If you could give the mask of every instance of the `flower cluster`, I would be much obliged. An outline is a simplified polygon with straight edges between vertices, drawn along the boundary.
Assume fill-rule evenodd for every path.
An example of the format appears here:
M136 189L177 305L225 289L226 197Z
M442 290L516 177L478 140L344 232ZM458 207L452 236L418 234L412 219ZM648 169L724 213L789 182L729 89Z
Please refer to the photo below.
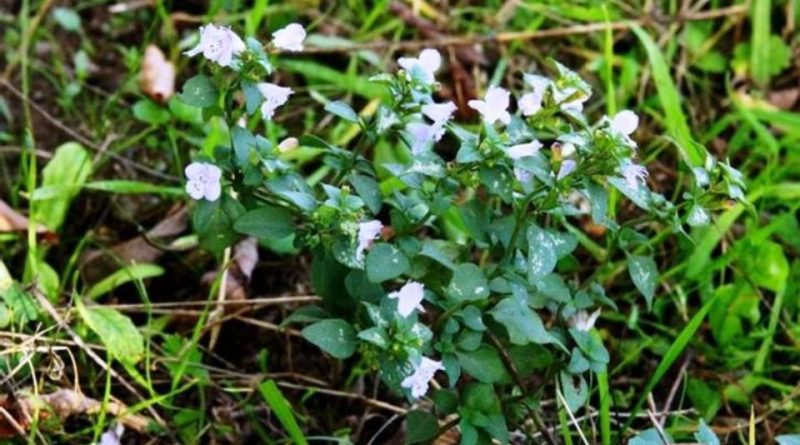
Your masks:
M743 180L735 169L708 156L704 165L692 167L694 178L685 201L675 204L650 189L648 170L638 162L639 148L634 138L640 119L629 109L590 122L583 110L592 90L576 73L553 61L553 77L523 73L524 89L517 95L499 85L488 86L481 99L469 100L465 110L438 94L437 73L443 68L442 56L434 49L425 49L417 56L397 59L398 72L373 77L388 90L388 100L371 115L360 114L341 101L330 101L325 108L363 133L356 143L344 148L317 137L273 139L252 132L263 120L246 118L260 110L262 119L269 121L294 92L290 88L262 81L272 66L261 45L249 38L243 43L230 29L211 25L201 28L201 43L187 54L200 54L234 74L231 80L190 79L181 98L228 122L231 144L202 154L186 170L188 194L197 201L194 222L202 246L218 254L241 236L253 236L272 248L308 253L312 258L312 283L322 305L295 318L309 323L302 336L339 359L359 352L387 386L413 400L427 395L431 386L446 394L433 400L451 400L460 406L437 406L437 412L462 414L461 430L472 428L477 438L504 440L508 422L496 399L516 400L534 374L553 375L571 410L579 409L588 399L587 374L604 370L610 358L594 326L602 327L601 313L638 302L610 299L596 278L608 273L603 264L626 263L631 280L649 307L657 291L658 274L641 224L615 220L608 207L612 188L628 199L652 220L671 225L676 233L686 233L684 227L709 223L723 200L743 198ZM282 153L300 145L316 148L320 169L312 182ZM273 48L285 51L301 51L305 30L295 23L273 34ZM465 123L454 116L476 112L481 121ZM241 102L244 110L220 110L221 105Z

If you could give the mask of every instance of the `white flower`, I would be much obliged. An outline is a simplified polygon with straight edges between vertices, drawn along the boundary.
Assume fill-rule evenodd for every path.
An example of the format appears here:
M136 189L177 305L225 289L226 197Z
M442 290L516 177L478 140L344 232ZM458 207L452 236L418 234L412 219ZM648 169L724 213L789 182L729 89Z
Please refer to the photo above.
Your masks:
M278 146L279 151L283 153L294 149L298 147L299 143L298 139L294 137L288 137L279 143Z
M587 332L593 328L602 310L598 309L590 314L587 311L583 310L577 312L570 317L569 322L570 326L580 331Z
M229 27L219 26L211 24L200 28L200 41L196 47L184 53L192 57L202 52L203 56L207 59L224 67L230 66L234 57L246 49L244 42Z
M534 156L543 147L542 143L537 140L528 143L522 144L518 144L510 147L506 149L506 153L512 160L517 160L524 157Z
M610 121L610 129L616 134L628 137L637 129L639 122L639 118L633 111L627 110L623 110L616 114Z
M407 377L401 382L401 386L410 390L412 397L416 399L426 394L428 390L430 381L438 370L444 370L442 362L429 359L425 357L422 357L419 365L415 368L413 373Z
M632 188L636 189L640 182L644 183L649 174L645 167L640 165L628 162L621 167L622 175L628 185Z
M561 156L564 157L568 157L575 153L576 149L576 148L574 144L570 142L565 142L567 143L561 144Z
M303 50L303 42L306 37L306 31L302 25L296 23L292 23L281 29L276 31L272 34L273 38L273 43L276 48L288 51L293 51L295 52Z
M378 238L383 227L382 223L376 219L371 221L359 223L359 228L357 237L358 245L357 243L356 256L357 260L362 260L364 251L372 245L374 240Z
M434 103L423 105L421 108L422 113L429 118L436 124L442 125L451 119L453 114L457 108L455 104L451 101L439 104Z
M444 132L444 126L452 117L457 108L455 104L451 101L439 104L433 103L424 105L420 108L423 114L433 121L433 126L435 130L434 139L439 142Z
M424 286L420 283L413 281L409 281L397 291L393 292L388 295L389 299L398 299L398 313L405 318L412 314L417 308L420 312L424 312L424 308L422 307L421 303L424 298Z
M529 171L515 166L514 171L515 178L521 183L528 183L532 180L533 174Z
M543 76L537 75L525 75L525 81L533 87L533 91L525 94L518 100L518 106L524 116L530 116L536 114L541 108L546 89L552 82L551 80Z
M569 175L574 172L577 166L576 161L569 159L562 161L561 166L557 175L557 180L561 180Z
M609 130L612 135L622 139L626 144L634 148L637 146L636 142L631 139L630 135L637 129L639 122L638 116L633 112L629 110L623 110L609 120Z
M484 122L490 125L497 121L508 124L511 118L507 110L510 102L510 93L503 88L491 86L488 90L485 96L484 100L470 100L467 105L476 110L482 115Z
M518 101L518 107L521 111L523 115L528 116L534 115L540 110L542 105L543 95L534 92L524 94Z
M546 88L552 84L552 81L547 77L541 75L533 74L525 74L524 78L525 82L533 88L533 92L540 94L543 96Z
M99 445L121 445L121 438L124 433L125 429L124 425L120 423L116 423L113 425L101 435Z
M411 138L411 151L413 155L420 155L427 147L428 143L434 141L437 134L437 130L433 125L429 125L421 122L412 122L407 124L406 129Z
M424 49L420 54L418 58L402 57L398 59L398 63L407 73L407 77L411 79L411 72L416 68L423 74L425 82L431 84L435 82L435 73L441 66L442 59L438 51L434 49Z
M221 186L220 182L221 176L221 170L216 166L212 164L200 162L193 162L185 168L185 174L188 180L185 188L187 192L193 199L197 200L204 199L208 201L215 201L221 196Z
M257 88L261 93L265 100L261 106L261 112L264 119L271 120L276 109L287 102L290 95L291 95L295 92L291 88L283 87L270 83L258 83Z

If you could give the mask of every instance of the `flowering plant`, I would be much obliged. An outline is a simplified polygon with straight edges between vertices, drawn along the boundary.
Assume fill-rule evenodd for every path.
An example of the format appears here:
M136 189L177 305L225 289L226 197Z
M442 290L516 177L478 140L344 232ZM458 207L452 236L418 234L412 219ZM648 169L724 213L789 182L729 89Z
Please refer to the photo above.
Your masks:
M524 73L524 88L513 111L511 91L490 85L483 98L467 104L480 115L481 124L456 123L454 103L437 101L436 74L443 62L437 50L426 49L417 56L398 59L399 71L372 77L389 91L388 100L369 116L361 116L342 101L329 102L325 110L356 126L364 136L352 147L339 147L311 135L277 141L255 132L292 99L292 89L263 81L273 70L266 48L252 38L244 42L229 29L209 25L201 29L200 45L187 54L200 54L221 67L187 80L180 99L226 121L230 140L200 154L186 169L188 195L195 199L194 226L204 247L217 254L244 235L258 238L264 246L289 245L312 256L312 283L323 304L299 309L287 322L307 323L302 335L335 358L346 359L356 354L390 389L415 401L431 395L434 407L424 403L414 421L457 414L464 443L508 442L508 425L518 422L552 387L552 381L572 412L588 402L588 375L604 371L610 357L595 326L602 310L616 311L621 298L607 296L598 273L585 273L623 257L631 280L649 307L657 292L658 275L646 231L653 224L669 225L680 235L685 227L709 223L713 209L742 197L743 181L735 169L708 156L703 166L691 166L690 189L676 205L648 188L648 170L637 161L637 145L633 138L640 119L628 109L593 123L582 112L591 95L590 86L568 68L552 61L552 77ZM312 182L281 153L300 145L321 150L328 175ZM305 32L299 24L275 32L272 47L289 51L301 50ZM641 219L616 220L609 203L623 195L642 211ZM370 148L387 141L393 146L391 159L379 161L370 157Z

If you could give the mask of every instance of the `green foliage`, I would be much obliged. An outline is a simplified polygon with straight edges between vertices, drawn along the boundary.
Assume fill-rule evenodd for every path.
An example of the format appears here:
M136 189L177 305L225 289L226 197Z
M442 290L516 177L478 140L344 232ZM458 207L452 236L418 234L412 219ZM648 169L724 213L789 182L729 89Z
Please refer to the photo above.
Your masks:
M132 364L138 362L144 354L144 342L143 337L129 318L114 309L96 306L87 306L78 298L76 305L79 314L86 325L97 335L113 357L122 362Z
M273 380L269 380L258 385L262 396L265 400L290 436L296 445L306 445L308 442L298 424L293 414L291 406L280 391L276 384Z
M744 186L737 171L708 157L690 135L674 84L659 86L669 125L685 156L701 177L684 197L693 207L671 203L645 185L646 170L635 162L636 144L630 137L639 119L629 111L590 124L578 106L591 95L590 86L571 70L553 61L554 79L526 74L522 77L541 95L541 106L532 113L510 116L504 128L492 123L491 113L501 112L491 95L486 96L483 127L463 127L448 123L455 106L434 102L430 53L405 65L398 74L375 77L374 81L388 92L389 101L375 115L363 117L345 102L325 100L325 110L364 135L351 148L314 136L303 136L301 143L319 149L327 173L310 181L297 166L284 161L271 141L232 122L272 103L249 81L265 68L249 62L260 56L258 44L250 41L233 78L196 76L185 82L181 101L207 109L242 89L245 108L226 111L231 145L215 148L212 159L200 158L194 168L213 163L218 175L188 177L191 187L221 187L221 197L198 201L193 220L202 246L218 254L243 234L266 241L293 238L296 248L313 250L312 283L326 310L311 317L299 312L292 320L311 323L302 330L303 337L335 358L346 359L359 351L367 366L376 370L387 386L414 399L423 396L436 372L444 369L459 401L455 408L463 417L460 424L466 443L485 443L490 438L508 441L508 418L497 400L520 391L520 380L543 368L558 376L558 386L569 409L574 412L588 402L588 376L605 371L610 358L601 337L591 332L597 316L588 312L601 304L617 309L596 281L576 282L568 273L589 239L569 221L584 214L607 227L606 250L625 253L631 279L650 308L654 303L659 276L654 258L637 253L649 239L624 220L617 224L608 210L609 188L618 190L645 211L646 217L685 234L684 220L697 227L708 223L706 206L714 207L721 197L739 197ZM365 158L364 150L378 138L394 138L402 155L383 163ZM408 441L421 443L436 434L431 413L412 413L407 421L419 429ZM647 35L640 36L651 58L657 81L670 80L664 59ZM447 132L461 142L452 164L434 146ZM684 348L693 331L685 334L662 364L656 382ZM463 234L459 243L442 233L453 226ZM462 374L483 384L461 389ZM306 70L304 62L279 62L277 66ZM579 194L591 210L579 210L573 202Z
M56 231L60 228L64 221L70 204L90 175L92 166L89 154L84 147L76 143L66 143L57 148L53 157L42 171L42 182L41 187L35 191L44 195L40 200L38 205L34 207L33 219L43 224L51 230Z
M333 356L341 359L349 357L355 352L357 345L357 339L352 327L346 321L339 319L327 319L310 325L303 329L302 334L307 340L316 345Z

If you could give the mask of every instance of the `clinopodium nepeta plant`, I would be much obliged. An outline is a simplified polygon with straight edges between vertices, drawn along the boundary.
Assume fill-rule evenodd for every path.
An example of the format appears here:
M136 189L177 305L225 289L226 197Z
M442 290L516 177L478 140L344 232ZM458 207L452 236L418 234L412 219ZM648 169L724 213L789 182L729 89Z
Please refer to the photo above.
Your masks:
M433 414L416 413L414 419L458 413L465 443L489 443L490 438L507 441L509 424L523 418L541 397L553 397L553 381L572 411L587 402L589 374L604 371L610 357L594 327L601 310L617 311L617 303L595 279L604 264L625 258L631 280L649 306L657 290L658 274L647 233L665 225L685 237L684 227L707 224L714 209L744 196L741 175L734 169L709 157L703 167L693 167L680 203L675 204L647 188L648 170L637 161L637 143L632 139L639 117L627 110L591 123L583 113L583 105L591 96L590 86L568 68L552 61L552 77L524 73L524 88L513 112L509 90L490 85L483 99L468 102L481 116L482 124L464 125L453 122L454 103L437 101L435 76L443 61L434 48L398 60L399 71L371 78L388 90L388 101L369 116L361 116L343 102L328 102L325 110L359 127L361 139L345 148L310 135L279 140L256 133L263 121L268 135L277 133L271 121L282 107L291 107L292 89L268 82L273 69L268 50L300 51L306 34L301 25L293 24L275 33L268 48L252 38L243 41L228 28L209 25L201 28L199 45L186 54L204 54L211 74L191 77L182 88L181 101L202 108L204 116L224 123L230 138L203 152L186 169L188 195L197 200L193 220L202 245L218 255L242 236L257 237L264 246L313 255L312 282L323 304L299 309L289 321L308 324L302 335L335 358L346 359L357 353L363 367L376 370L387 387L411 400L432 396ZM322 151L323 173L308 178L296 165L282 159L282 153L301 145ZM616 222L608 203L624 195L642 211L636 218ZM391 160L371 160L371 149L380 141L393 145Z

